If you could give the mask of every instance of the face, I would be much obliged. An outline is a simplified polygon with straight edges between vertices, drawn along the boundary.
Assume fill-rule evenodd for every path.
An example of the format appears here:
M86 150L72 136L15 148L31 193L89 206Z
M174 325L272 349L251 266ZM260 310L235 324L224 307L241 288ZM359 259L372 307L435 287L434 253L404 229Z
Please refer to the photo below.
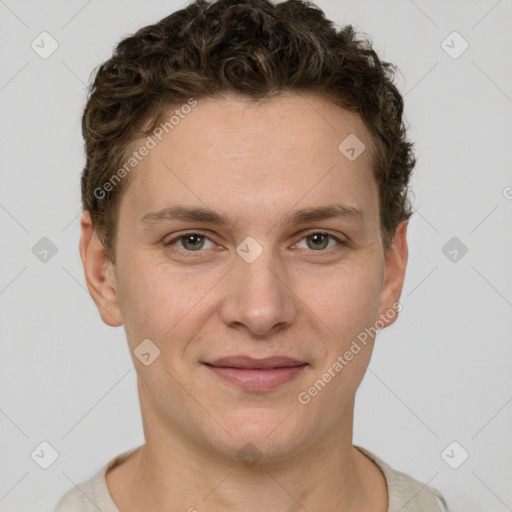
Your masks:
M104 321L110 325L124 324L137 375L146 439L152 430L172 432L203 448L233 458L251 442L268 461L290 456L341 431L351 431L353 399L369 362L374 341L373 334L360 335L380 320L379 329L394 322L406 266L405 222L401 224L386 258L379 228L378 190L371 169L371 138L360 118L317 96L288 94L259 105L238 97L202 99L152 150L135 168L120 203L115 268L107 264L97 237L83 216L81 250L89 287ZM352 133L367 147L357 159L349 158L338 147Z

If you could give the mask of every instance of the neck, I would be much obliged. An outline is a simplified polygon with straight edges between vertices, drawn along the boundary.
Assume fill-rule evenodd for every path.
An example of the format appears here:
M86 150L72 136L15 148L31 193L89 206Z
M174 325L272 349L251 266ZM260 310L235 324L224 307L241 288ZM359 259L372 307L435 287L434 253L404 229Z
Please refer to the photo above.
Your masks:
M259 512L263 510L279 510L285 512L319 512L325 510L386 512L388 499L385 479L375 464L352 445L353 404L351 404L344 425L338 425L321 438L300 451L279 459L268 460L262 459L251 466L208 447L185 435L186 433L157 417L155 411L143 410L146 444L125 461L107 474L107 483L111 494L120 512L157 511L219 512L227 510L243 510L247 512Z

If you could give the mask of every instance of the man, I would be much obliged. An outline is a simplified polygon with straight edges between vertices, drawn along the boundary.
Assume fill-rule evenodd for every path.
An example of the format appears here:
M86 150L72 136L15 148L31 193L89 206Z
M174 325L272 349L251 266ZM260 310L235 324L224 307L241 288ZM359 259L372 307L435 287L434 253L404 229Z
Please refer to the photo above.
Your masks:
M430 512L444 510L445 501L437 491L393 469L368 450L351 445L355 394L369 363L377 331L396 321L408 256L406 235L410 209L406 190L415 159L402 122L403 101L392 81L392 65L380 61L368 42L358 38L351 26L339 30L313 5L294 0L275 5L266 0L222 0L212 3L198 1L121 41L110 59L97 70L82 120L87 159L82 178L83 209L80 248L88 288L106 325L124 325L136 372L146 444L124 452L60 500L55 512L100 510L104 512L175 511L315 511Z

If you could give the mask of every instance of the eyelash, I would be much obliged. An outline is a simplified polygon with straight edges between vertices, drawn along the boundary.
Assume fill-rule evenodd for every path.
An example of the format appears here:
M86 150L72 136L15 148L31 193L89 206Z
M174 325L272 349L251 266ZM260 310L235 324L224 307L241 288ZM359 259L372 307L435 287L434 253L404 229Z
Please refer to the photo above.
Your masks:
M179 235L164 243L164 246L172 249L170 250L180 250L185 253L191 258L198 257L204 250L191 251L184 249L177 249L173 247L174 243L188 236L194 235L198 235L210 241L213 241L206 234L196 231L191 231ZM317 234L325 235L337 242L341 247L315 251L311 250L314 254L314 252L330 254L350 245L349 243L330 233L323 231L312 231L312 232L305 234L299 241L303 240L309 236ZM197 252L197 255L193 254Z

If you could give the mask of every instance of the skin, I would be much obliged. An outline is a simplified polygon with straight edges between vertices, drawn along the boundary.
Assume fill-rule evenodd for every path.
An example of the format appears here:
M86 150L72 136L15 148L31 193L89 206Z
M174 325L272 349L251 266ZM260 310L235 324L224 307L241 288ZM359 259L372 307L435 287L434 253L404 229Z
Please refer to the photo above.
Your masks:
M354 397L370 361L374 338L306 405L299 403L298 394L307 390L349 347L358 334L374 324L399 301L407 262L406 221L399 223L391 246L385 254L379 227L378 190L371 171L371 138L360 117L318 96L287 93L258 105L235 95L202 100L135 168L120 203L115 266L109 263L87 211L82 215L80 249L88 288L104 322L112 327L124 324L135 368L146 443L129 458L108 472L105 479L119 511L187 511L193 507L201 512L281 510L286 512L332 510L386 512L388 505L387 483L377 466L352 445ZM245 391L213 375L201 362L238 354L260 358L283 354L309 363L295 379L266 393ZM232 227L193 221L166 221L144 227L140 221L145 214L176 204L205 207L223 212L238 223ZM337 203L348 205L362 211L360 220L346 218L311 221L295 225L280 223L291 211ZM354 133L368 148L352 163L338 149L339 143ZM135 348L147 337L162 351L148 367L133 355ZM235 250L250 235L264 250L254 262L248 264ZM249 468L236 455L249 441L256 446L262 458ZM207 235L207 241L183 245L183 239L168 247L163 244L178 235L192 232ZM345 247L328 238L318 250L309 235L326 231L349 243ZM383 319L385 327L397 319Z

